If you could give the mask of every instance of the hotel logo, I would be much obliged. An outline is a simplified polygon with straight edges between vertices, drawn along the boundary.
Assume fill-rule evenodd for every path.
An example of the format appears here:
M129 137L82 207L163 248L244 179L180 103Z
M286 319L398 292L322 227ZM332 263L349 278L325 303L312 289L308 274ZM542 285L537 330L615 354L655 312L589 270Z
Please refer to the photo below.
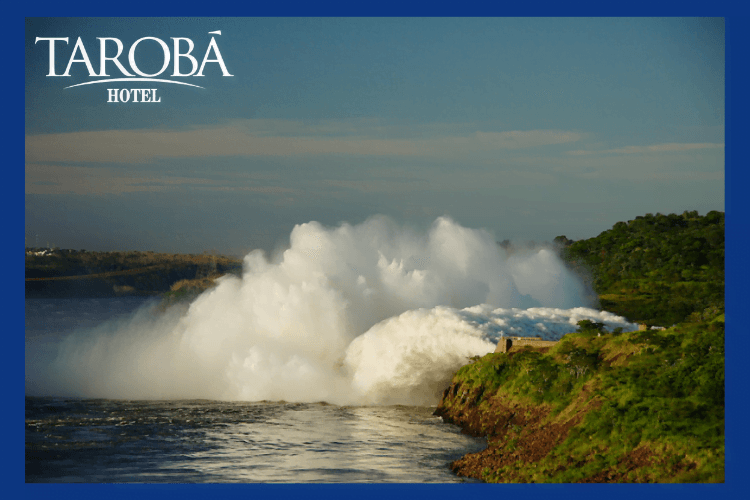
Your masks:
M116 103L145 102L161 102L161 96L157 95L157 88L135 88L129 83L142 82L181 85L202 88L193 78L206 76L204 72L220 71L223 77L231 77L217 44L215 36L221 35L221 31L213 31L208 33L211 37L200 63L193 54L196 46L191 38L179 37L171 37L171 44L159 38L147 36L137 40L128 48L126 59L124 45L120 39L109 37L97 37L99 49L98 72L96 71L82 38L78 36L63 73L58 73L59 69L56 57L60 49L69 44L70 39L66 37L36 37L35 45L41 43L48 49L49 61L47 77L71 77L70 71L74 64L84 64L89 76L96 79L70 85L63 88L67 89L88 85L107 84L107 102ZM150 44L161 49L163 60L161 68L158 72L149 74L142 71L138 64L138 47Z

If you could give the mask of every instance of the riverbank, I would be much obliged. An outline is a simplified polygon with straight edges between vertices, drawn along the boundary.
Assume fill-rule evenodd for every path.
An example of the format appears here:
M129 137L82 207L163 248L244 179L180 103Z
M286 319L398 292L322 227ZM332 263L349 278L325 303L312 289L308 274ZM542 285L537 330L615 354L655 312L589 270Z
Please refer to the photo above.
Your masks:
M60 250L26 249L25 262L25 293L27 298L80 297L102 297L136 295L155 295L173 291L173 287L180 282L196 282L189 287L185 283L177 288L194 289L208 286L219 276L230 273L241 274L242 262L239 258L205 253L200 255L186 254L170 254L150 252L91 252L83 250Z
M460 369L444 393L435 413L473 436L487 436L488 449L462 457L449 465L456 474L489 482L724 482L724 324L722 315L705 322L682 324L665 330L596 335L589 332L568 334L555 346L547 350L526 348L513 352L487 354Z

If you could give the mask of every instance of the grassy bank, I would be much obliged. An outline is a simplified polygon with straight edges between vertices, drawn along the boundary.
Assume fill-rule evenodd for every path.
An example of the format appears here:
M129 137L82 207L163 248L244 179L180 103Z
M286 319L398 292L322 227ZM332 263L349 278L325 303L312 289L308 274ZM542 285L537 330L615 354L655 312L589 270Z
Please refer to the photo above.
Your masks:
M487 355L461 368L454 377L435 412L445 420L462 426L469 433L488 436L488 448L482 452L466 456L450 465L456 473L489 482L722 482L724 477L724 316L716 316L710 321L683 324L664 330L599 335L594 332L570 333L548 351L529 349Z
M566 264L594 288L601 308L646 325L672 326L663 330L608 333L591 324L582 325L581 331L568 334L554 347L489 354L459 369L445 393L435 413L473 434L488 436L487 450L466 456L450 465L456 473L490 482L720 482L724 480L724 213L712 212L704 216L688 211L680 215L649 214L621 223L593 238L574 242L561 235L554 240Z

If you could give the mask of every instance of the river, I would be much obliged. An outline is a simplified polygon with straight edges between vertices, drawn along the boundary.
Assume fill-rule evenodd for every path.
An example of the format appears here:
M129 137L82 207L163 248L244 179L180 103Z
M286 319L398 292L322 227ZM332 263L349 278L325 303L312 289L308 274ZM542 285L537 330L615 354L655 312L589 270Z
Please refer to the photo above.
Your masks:
M73 397L63 394L48 395L40 381L47 366L54 362L62 342L75 332L92 329L105 322L123 321L148 302L141 298L110 298L102 299L26 299L26 414L25 418L26 482L88 482L184 483L227 482L353 483L368 482L463 482L448 469L448 463L466 453L483 449L486 440L462 435L459 429L432 415L434 408L427 406L342 406L323 403L255 402L196 400L134 400Z

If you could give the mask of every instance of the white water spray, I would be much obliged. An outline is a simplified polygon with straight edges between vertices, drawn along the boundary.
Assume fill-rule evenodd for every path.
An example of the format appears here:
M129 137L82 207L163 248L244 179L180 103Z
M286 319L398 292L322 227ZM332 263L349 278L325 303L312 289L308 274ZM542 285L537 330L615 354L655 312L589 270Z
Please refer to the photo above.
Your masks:
M551 340L576 329L577 320L588 319L605 323L609 327L635 328L620 317L584 307L584 287L565 267L552 251L545 249L508 257L488 232L464 228L447 218L438 218L426 235L410 231L380 216L359 224L328 228L314 222L296 226L290 236L290 247L272 263L258 250L245 257L242 278L226 276L186 308L175 307L163 315L144 309L128 321L74 334L64 341L45 387L50 394L133 399L191 399L325 401L340 404L434 404L454 372L472 356L492 352L501 335L538 335Z

